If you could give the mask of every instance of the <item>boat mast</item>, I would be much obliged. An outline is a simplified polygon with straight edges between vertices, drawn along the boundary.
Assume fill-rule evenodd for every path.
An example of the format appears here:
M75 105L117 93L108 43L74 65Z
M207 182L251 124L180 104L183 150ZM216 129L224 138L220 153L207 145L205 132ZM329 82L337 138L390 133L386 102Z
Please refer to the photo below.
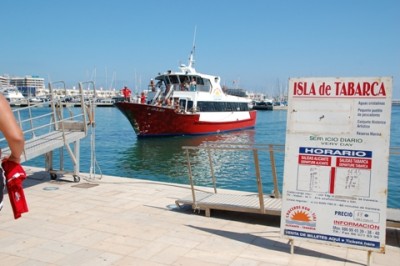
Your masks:
M195 46L196 28L195 26L195 31L193 41L193 45L189 58L188 66L184 65L186 64L182 64L181 63L180 68L182 72L191 73L196 73L195 68L194 70L194 65L195 59L194 61Z
M189 62L188 66L189 68L193 68L194 66L195 61L194 59L195 47L195 43L197 28L197 26L195 26L195 28L193 40L192 50L189 57Z

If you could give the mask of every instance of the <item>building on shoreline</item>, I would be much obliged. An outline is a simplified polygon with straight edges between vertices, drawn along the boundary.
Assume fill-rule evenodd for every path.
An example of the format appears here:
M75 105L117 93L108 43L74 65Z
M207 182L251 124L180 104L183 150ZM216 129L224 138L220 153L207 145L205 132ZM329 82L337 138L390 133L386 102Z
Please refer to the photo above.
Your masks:
M49 89L45 87L45 79L37 76L28 75L23 77L12 77L7 74L3 74L5 75L0 75L0 87L4 88L7 87L14 87L18 89L26 99L37 98L48 98L50 94ZM75 87L69 89L63 88L54 88L54 96L61 99L66 98L73 98L79 95L79 90ZM96 97L101 99L110 98L121 96L120 90L113 89L105 90L102 88L96 90ZM94 93L94 89L90 90L84 90L84 97L93 97Z
M4 76L0 76L0 85L3 87L9 86L13 86L17 88L23 95L23 96L27 98L36 97L37 92L40 91L45 90L44 78L41 78L37 76L34 76L28 75L24 77L11 77L8 75L2 75Z

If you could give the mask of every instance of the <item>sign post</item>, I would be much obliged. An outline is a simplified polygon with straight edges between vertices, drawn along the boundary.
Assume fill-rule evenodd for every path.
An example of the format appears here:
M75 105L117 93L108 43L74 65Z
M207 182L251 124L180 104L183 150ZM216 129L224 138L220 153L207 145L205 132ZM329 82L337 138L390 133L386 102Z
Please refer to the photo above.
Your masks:
M281 222L281 236L292 240L297 239L355 248L369 251L385 252L388 165L389 159L392 77L367 77L365 78L294 78L289 80L289 102L287 118L287 127Z

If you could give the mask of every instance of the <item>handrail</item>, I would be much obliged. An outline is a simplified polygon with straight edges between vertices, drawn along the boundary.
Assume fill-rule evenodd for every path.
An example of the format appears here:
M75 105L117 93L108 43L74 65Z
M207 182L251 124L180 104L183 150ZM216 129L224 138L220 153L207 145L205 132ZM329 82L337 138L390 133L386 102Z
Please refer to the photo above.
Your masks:
M169 99L172 94L174 90L174 84L171 84L168 92L166 96L165 95L165 100Z
M81 94L81 103L82 113L86 115L84 116L85 128L85 132L87 132L87 125L89 124L92 126L94 126L94 122L96 122L92 119L95 117L95 104L97 100L97 94L95 84L93 81L84 81L86 82L81 82L79 83L79 87ZM92 85L94 93L92 98L91 99L90 97L88 102L85 101L83 90L83 85L85 84ZM87 115L89 115L89 123L87 121ZM86 103L88 103L88 107L86 110Z
M186 150L186 154L189 174L189 179L190 185L192 189L192 195L194 202L196 202L195 198L194 187L194 181L191 163L190 159L189 150L206 150L207 152L211 175L214 193L217 193L216 179L213 165L211 157L211 150L244 151L251 151L253 155L258 193L261 207L260 209L264 211L263 190L261 177L261 173L259 164L259 160L258 151L266 151L273 155L274 151L273 146L282 147L285 145L277 144L262 144L258 145L249 143L225 143L205 142L205 146L183 146L182 149ZM274 185L274 198L280 198L279 186L278 185L278 180L275 168L275 160L274 155L270 157L273 176L272 180Z
M262 195L261 177L258 158L258 151L264 151L269 152L273 185L273 195L276 199L281 197L279 190L275 159L275 153L285 153L285 144L267 144L245 143L210 142L206 142L201 146L183 146L182 149L186 151L186 155L189 173L189 179L192 190L192 194L194 202L196 202L194 190L194 181L192 168L189 151L192 150L206 150L207 153L214 193L217 193L216 179L214 171L214 166L211 158L212 156L211 151L225 150L226 151L252 151L254 160L255 169L256 173L257 185L259 195ZM400 147L396 146L392 146L389 150L390 155L400 155Z
M64 92L66 96L67 89L66 88L66 83L63 81L56 81L54 82L50 82L48 85L50 93L50 101L52 113L53 120L54 122L56 121L57 113L56 109L56 105L55 103L57 99L55 99L54 94L54 92L52 86L54 84L61 83L63 86ZM54 126L56 130L58 126L58 125L56 123ZM59 101L58 104L61 104Z
M157 104L158 99L161 93L161 90L159 89L157 89L156 93L153 98L151 102L152 105Z
M82 129L87 135L87 121L85 105L82 86L80 86L81 104L82 111L78 112L68 109L69 112L65 113L64 109L65 103L62 103L60 99L56 97L52 86L57 83L62 83L66 91L65 82L61 81L57 81L48 84L50 95L50 100L42 103L30 105L23 107L12 109L17 122L22 130L26 141L37 138L40 134L50 133L51 131L58 130L62 132L62 136L65 145L67 143L66 136L67 131L71 130L71 128L65 128L65 122L70 123L74 121L78 123L82 123ZM32 114L35 109L46 104L51 108L46 112L35 115ZM8 144L4 136L0 135L0 148L4 148L8 146ZM94 82L87 82L92 84L95 91ZM27 159L25 148L23 154ZM95 101L95 99L90 99L89 101ZM80 129L75 127L73 130ZM65 118L63 114L67 114ZM44 129L48 128L48 130Z

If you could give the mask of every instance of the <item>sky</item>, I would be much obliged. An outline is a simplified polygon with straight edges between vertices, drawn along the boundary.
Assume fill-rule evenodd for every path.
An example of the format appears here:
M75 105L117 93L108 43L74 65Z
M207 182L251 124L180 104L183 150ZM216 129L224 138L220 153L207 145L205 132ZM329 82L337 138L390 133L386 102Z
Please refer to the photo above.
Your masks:
M151 78L168 70L178 70L179 64L186 63L195 42L195 67L198 72L220 76L223 84L229 87L237 87L274 96L285 92L289 77L350 77L393 76L393 98L400 100L400 1L396 0L274 0L144 0L140 1L128 0L1 0L0 31L0 75L21 76L32 75L44 78L46 83L63 80L71 87L82 81L94 80L97 88L120 88L125 85L137 90L145 89Z

